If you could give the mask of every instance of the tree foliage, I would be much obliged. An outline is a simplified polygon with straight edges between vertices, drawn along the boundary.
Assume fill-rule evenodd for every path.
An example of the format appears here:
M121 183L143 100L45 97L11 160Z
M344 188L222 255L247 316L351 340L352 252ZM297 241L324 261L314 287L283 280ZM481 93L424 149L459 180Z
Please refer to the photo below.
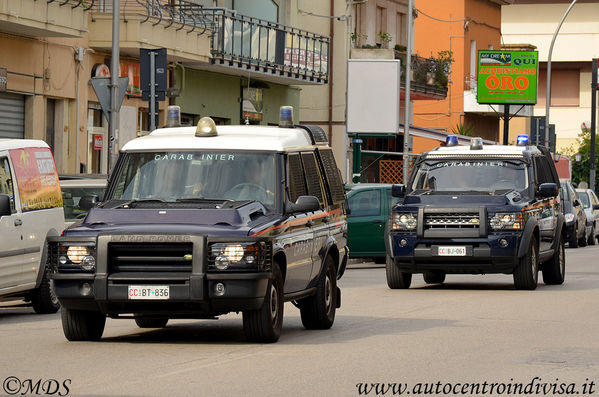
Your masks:
M564 153L571 157L572 161L572 182L577 184L583 181L589 183L590 171L590 159L591 137L590 129L583 129L578 138L579 144L578 149L571 147ZM595 170L597 170L597 163L599 152L599 141L596 135L595 148ZM581 155L581 160L577 162L574 157L577 153ZM595 186L599 186L599 181L597 173L596 174Z

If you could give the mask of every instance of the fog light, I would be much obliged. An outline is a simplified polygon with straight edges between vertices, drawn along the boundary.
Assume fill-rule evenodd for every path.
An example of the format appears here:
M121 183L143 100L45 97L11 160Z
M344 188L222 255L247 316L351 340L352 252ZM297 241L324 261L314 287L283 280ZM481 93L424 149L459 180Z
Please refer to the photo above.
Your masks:
M223 255L219 255L215 260L215 265L216 269L221 270L225 270L228 268L230 263L227 257Z
M80 288L80 292L83 296L87 296L90 295L92 288L90 284L86 282L82 284Z
M499 245L504 248L508 246L508 241L505 239L503 238L499 240Z
M402 238L403 239L400 239L399 243L401 247L405 247L408 243L407 240Z
M219 282L215 284L214 291L216 296L223 296L225 293L225 288L224 284Z
M81 267L82 269L87 271L91 271L95 270L95 258L92 256L88 256L84 257L81 263Z
M67 263L67 259L65 255L59 257L59 264L64 265Z
M245 258L246 262L249 264L250 264L254 263L255 259L255 256L253 255L247 255Z

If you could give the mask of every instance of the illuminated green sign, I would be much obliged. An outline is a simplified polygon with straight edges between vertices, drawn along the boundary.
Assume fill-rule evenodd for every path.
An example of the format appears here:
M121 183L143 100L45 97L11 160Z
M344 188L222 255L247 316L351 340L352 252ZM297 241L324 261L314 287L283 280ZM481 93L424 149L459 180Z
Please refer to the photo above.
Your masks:
M477 103L482 104L512 104L535 105L537 100L538 51L498 51L484 50L478 52Z

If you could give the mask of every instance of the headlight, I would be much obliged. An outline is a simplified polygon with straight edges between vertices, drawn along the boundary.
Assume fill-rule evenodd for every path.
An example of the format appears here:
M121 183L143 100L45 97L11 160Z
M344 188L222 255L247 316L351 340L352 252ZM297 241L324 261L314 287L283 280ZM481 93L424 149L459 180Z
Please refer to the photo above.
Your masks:
M574 221L575 217L576 216L572 213L566 213L565 216L565 221L569 223Z
M498 213L491 217L490 221L490 225L492 229L497 230L522 230L524 225L523 224L523 216L521 212L516 213Z
M57 265L59 271L94 271L96 267L95 250L95 245L91 244L73 243L73 245L66 243L60 243L58 246L58 250L56 259Z
M259 242L235 243L215 243L211 244L209 262L208 266L209 270L226 271L245 270L262 271L266 271L270 269L271 265L271 256L272 246L270 242L261 241Z
M411 213L392 213L391 220L390 219L391 225L391 230L415 230L417 225L417 220L415 216Z

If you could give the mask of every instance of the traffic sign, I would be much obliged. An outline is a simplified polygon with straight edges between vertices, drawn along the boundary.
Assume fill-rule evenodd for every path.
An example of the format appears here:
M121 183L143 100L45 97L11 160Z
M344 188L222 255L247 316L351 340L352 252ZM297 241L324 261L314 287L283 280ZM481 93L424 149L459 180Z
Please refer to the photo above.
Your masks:
M92 77L91 82L92 86L100 103L103 113L107 120L110 120L109 116L110 114L110 86L111 77ZM117 104L115 111L119 110L122 104L129 82L129 77L119 77L118 83Z

